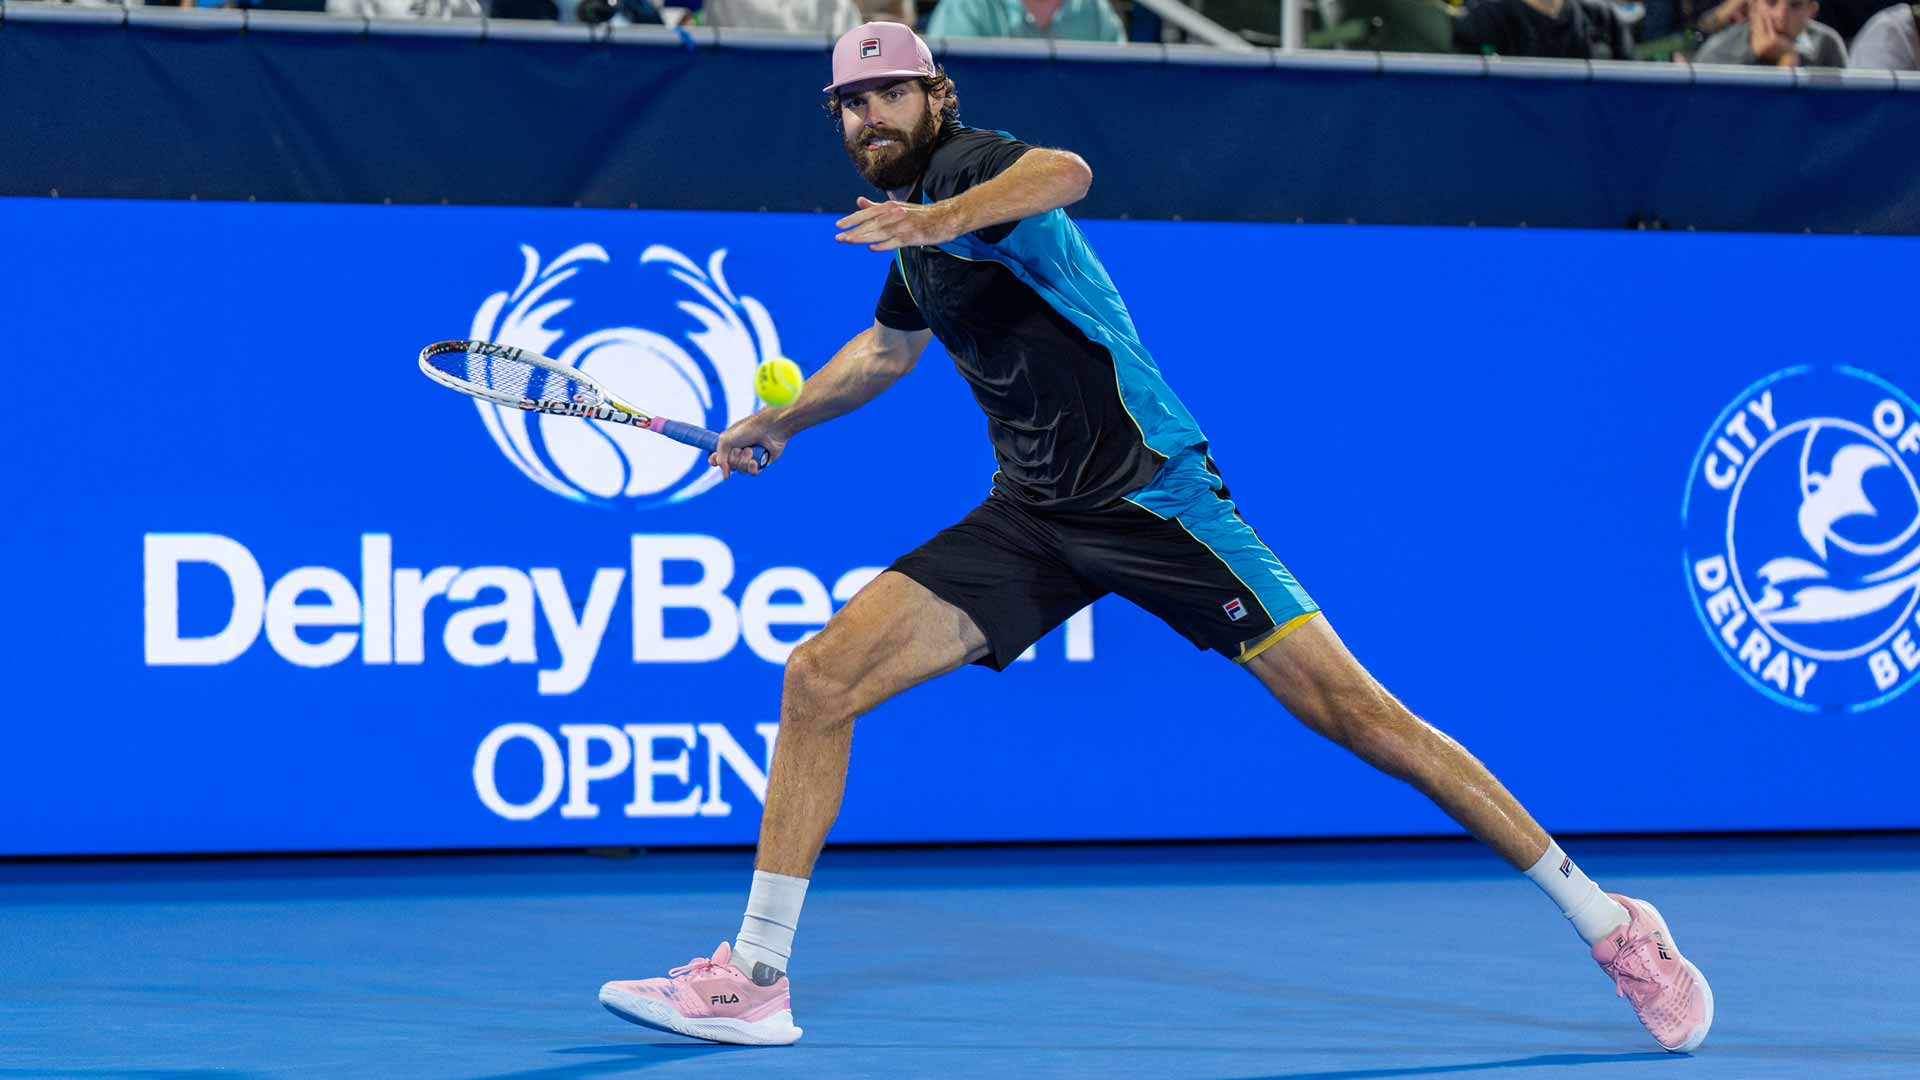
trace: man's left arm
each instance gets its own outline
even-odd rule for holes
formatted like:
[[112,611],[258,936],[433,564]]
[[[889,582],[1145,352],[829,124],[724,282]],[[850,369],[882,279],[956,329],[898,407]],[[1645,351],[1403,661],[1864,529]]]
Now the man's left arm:
[[1072,152],[1034,147],[997,175],[947,199],[929,204],[859,199],[857,212],[837,221],[839,242],[868,245],[872,251],[888,251],[903,247],[936,245],[996,225],[1014,222],[1077,203],[1089,190],[1093,174],[1084,160]]

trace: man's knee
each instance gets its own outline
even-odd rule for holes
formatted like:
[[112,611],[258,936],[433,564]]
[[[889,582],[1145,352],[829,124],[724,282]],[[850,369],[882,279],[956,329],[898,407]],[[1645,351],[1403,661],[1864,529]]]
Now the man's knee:
[[1369,679],[1352,685],[1317,688],[1318,692],[1305,695],[1296,712],[1297,718],[1317,732],[1365,758],[1371,758],[1387,751],[1406,737],[1410,714],[1382,688]]
[[798,646],[790,655],[786,664],[783,684],[782,717],[783,731],[791,731],[795,725],[808,730],[826,730],[850,724],[854,717],[852,704],[855,681],[842,658],[817,636]]

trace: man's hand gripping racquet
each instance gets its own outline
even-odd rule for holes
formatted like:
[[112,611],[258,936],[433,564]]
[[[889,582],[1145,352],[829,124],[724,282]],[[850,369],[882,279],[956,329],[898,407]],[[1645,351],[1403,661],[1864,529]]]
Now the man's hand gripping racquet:
[[[696,425],[652,416],[618,398],[586,373],[535,353],[512,347],[481,341],[453,340],[434,343],[421,350],[418,363],[424,374],[441,385],[474,397],[526,410],[641,427],[712,454],[718,446],[720,435]],[[771,456],[763,445],[750,448],[756,467],[768,465]]]

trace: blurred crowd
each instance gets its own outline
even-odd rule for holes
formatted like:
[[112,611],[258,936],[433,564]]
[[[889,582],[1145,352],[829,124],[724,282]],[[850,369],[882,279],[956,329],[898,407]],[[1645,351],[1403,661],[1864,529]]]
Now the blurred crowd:
[[[1834,0],[1839,27],[1819,20],[1823,5],[1816,0],[1726,0],[1697,11],[1689,0],[1467,0],[1449,26],[1448,43],[1453,50],[1491,55],[1607,60],[1664,60],[1685,58],[1702,64],[1824,67],[1914,67],[1916,8],[1908,4],[1887,8],[1883,14],[1900,16],[1900,24],[1862,12],[1849,0]],[[1887,47],[1878,41],[1891,31],[1904,33],[1908,45],[1904,64],[1887,64]],[[1858,55],[1849,55],[1848,34]]]
[[[1704,64],[1920,70],[1920,3],[1886,6],[1882,0],[1639,0],[1305,0],[1307,47],[1412,52],[1449,52],[1516,57],[1662,61],[1687,59]],[[1181,40],[1180,32],[1137,0],[145,0],[149,3],[325,11],[342,15],[414,18],[494,17],[628,25],[694,25],[838,34],[870,19],[905,23],[930,38],[1026,38],[1105,42]],[[1187,0],[1189,6],[1254,45],[1280,44],[1281,0]]]
[[1920,4],[1888,5],[1882,0],[1728,0],[1404,0],[1318,0],[1319,22],[1306,36],[1310,45],[1422,52],[1454,52],[1492,56],[1633,61],[1687,60],[1701,64],[1894,70],[1920,70]]

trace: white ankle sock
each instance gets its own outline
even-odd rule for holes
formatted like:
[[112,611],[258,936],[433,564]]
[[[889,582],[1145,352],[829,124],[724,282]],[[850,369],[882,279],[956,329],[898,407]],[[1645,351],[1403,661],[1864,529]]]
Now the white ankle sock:
[[1601,891],[1562,850],[1558,844],[1550,839],[1548,850],[1525,874],[1555,902],[1583,940],[1591,945],[1602,939],[1614,928],[1630,920],[1625,908]]
[[745,916],[733,946],[734,964],[757,983],[768,986],[787,971],[795,932],[809,882],[805,879],[755,870]]

